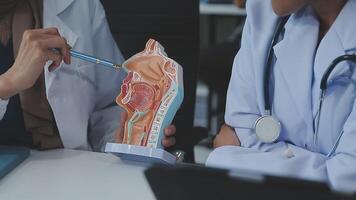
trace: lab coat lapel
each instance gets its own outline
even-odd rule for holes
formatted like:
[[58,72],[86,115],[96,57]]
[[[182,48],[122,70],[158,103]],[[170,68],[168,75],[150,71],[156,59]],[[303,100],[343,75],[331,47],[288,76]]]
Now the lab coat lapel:
[[[68,7],[72,4],[74,0],[63,0],[59,1],[55,0],[45,0],[43,5],[44,9],[43,16],[43,24],[44,28],[53,27],[57,27],[62,37],[66,38],[68,44],[72,47],[74,47],[76,42],[78,38],[77,34],[75,34],[63,20],[61,15],[65,15],[65,12]],[[53,83],[56,77],[56,73],[48,73],[48,70],[45,70],[46,84],[46,89],[47,95],[49,94],[52,89]],[[54,10],[56,11],[54,19],[53,17],[53,13],[49,13],[46,11],[52,11]]]
[[[85,130],[87,125],[85,121],[87,114],[84,108],[85,104],[78,105],[77,91],[74,89],[70,92],[72,85],[78,85],[79,80],[73,79],[62,72],[66,66],[63,62],[59,69],[54,72],[50,72],[45,70],[46,92],[48,100],[52,108],[62,140],[64,146],[68,148],[88,148],[85,146],[80,146],[86,143],[87,139]],[[55,0],[44,0],[44,27],[57,27],[62,37],[66,38],[68,44],[74,47],[79,36],[68,26],[68,15],[69,8],[72,4],[74,0],[63,0],[59,1]],[[77,106],[76,110],[81,112],[73,112],[73,110],[68,110]],[[48,11],[56,11],[56,13],[48,13]],[[70,99],[67,95],[71,95]]]
[[[332,26],[329,31],[325,36],[320,44],[316,57],[315,68],[316,80],[319,85],[322,77],[326,70],[334,59],[340,56],[345,54],[352,53],[356,50],[356,27],[353,20],[344,20],[347,19],[352,19],[355,17],[356,3],[355,1],[348,1],[348,2],[343,9]],[[352,76],[346,73],[351,72],[349,67],[348,67],[350,63],[342,62],[335,68],[328,79],[329,85],[333,80],[341,75]]]
[[[74,46],[78,38],[78,37],[65,22],[67,20],[63,20],[63,18],[66,14],[67,9],[70,7],[74,0],[63,0],[59,1],[55,0],[44,0],[43,8],[44,10],[43,19],[43,24],[45,28],[48,27],[58,27],[61,35],[66,38],[67,41],[69,45]],[[47,11],[51,12],[55,11],[55,13],[48,13]]]
[[356,28],[354,20],[349,20],[351,19],[355,19],[356,3],[356,1],[348,1],[344,8],[337,19],[334,25],[335,29],[335,31],[339,37],[340,40],[346,52],[348,53],[356,51]]
[[311,96],[311,92],[312,76],[311,76],[314,57],[318,34],[318,22],[308,12],[303,16],[293,15],[286,24],[284,37],[274,48],[276,58],[275,69],[280,71],[283,77],[281,78],[287,86],[288,90],[285,95],[291,95],[297,110],[300,116],[306,123],[307,127],[312,128]]
[[74,1],[75,0],[59,0],[61,1],[55,0],[57,1],[54,1],[56,8],[57,12],[55,13],[58,15],[65,11]]
[[67,8],[72,4],[74,0],[62,0],[60,1],[55,1],[56,3],[57,10],[58,24],[59,28],[61,31],[61,35],[66,38],[67,42],[70,46],[74,47],[75,44],[78,38],[77,34],[73,32],[71,28],[65,23],[65,20],[63,20],[64,15],[65,16]]

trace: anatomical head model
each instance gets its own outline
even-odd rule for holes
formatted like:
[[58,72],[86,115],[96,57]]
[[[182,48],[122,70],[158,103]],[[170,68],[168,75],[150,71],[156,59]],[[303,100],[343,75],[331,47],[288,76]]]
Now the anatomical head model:
[[150,39],[147,43],[144,51],[140,52],[129,59],[123,64],[123,69],[128,73],[122,84],[120,93],[116,100],[117,104],[124,108],[129,114],[124,126],[124,135],[123,144],[143,146],[154,148],[162,148],[161,143],[164,128],[171,123],[183,100],[183,82],[182,67],[175,61],[167,57],[163,47],[157,41]]

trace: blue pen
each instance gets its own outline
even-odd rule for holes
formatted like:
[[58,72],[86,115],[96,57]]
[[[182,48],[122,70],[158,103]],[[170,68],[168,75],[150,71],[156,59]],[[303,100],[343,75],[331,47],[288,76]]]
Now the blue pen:
[[120,64],[116,64],[111,62],[107,60],[101,59],[88,55],[72,50],[70,50],[70,53],[72,57],[78,58],[82,60],[97,64],[99,64],[110,68],[119,69],[121,68],[121,66]]

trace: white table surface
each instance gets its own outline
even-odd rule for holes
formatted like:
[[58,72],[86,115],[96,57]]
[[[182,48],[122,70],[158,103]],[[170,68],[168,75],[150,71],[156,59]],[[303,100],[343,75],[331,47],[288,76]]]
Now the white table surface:
[[200,14],[205,15],[213,15],[232,16],[246,16],[246,12],[245,9],[238,8],[238,7],[233,4],[216,4],[200,3]]
[[124,163],[118,158],[109,154],[70,150],[61,149],[42,152],[36,151],[31,151],[31,156],[15,169],[2,179],[0,181],[0,200],[81,200],[115,200],[123,199],[132,200],[149,200],[155,198],[144,176],[143,172],[145,168],[144,166],[135,165]]

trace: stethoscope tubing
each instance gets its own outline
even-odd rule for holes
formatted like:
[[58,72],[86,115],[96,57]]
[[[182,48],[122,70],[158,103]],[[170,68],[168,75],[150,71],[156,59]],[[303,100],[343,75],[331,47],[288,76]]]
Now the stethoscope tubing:
[[[270,47],[266,64],[264,76],[264,94],[265,116],[269,116],[272,117],[272,105],[270,101],[270,78],[272,71],[273,65],[274,51],[273,47],[277,44],[278,40],[282,33],[286,24],[290,17],[291,16],[287,16],[280,19],[278,23],[277,28],[273,36]],[[322,105],[324,100],[325,93],[327,89],[328,85],[328,80],[332,72],[341,62],[346,61],[351,61],[356,63],[356,53],[354,54],[348,54],[340,56],[333,60],[332,62],[324,73],[321,80],[320,87],[321,92],[320,95],[318,113],[315,131],[314,140],[314,145],[318,144],[317,143],[318,135],[319,131],[320,117],[322,109]],[[342,129],[337,140],[333,146],[327,157],[329,157],[335,152],[344,131]],[[279,121],[278,119],[275,120]],[[255,129],[256,131],[256,124]]]
[[279,22],[276,30],[274,33],[270,47],[266,64],[264,76],[264,99],[266,115],[271,115],[272,107],[270,100],[269,87],[270,80],[270,76],[272,71],[273,65],[273,60],[275,52],[274,51],[274,47],[278,42],[278,40],[283,30],[285,25],[287,22],[289,18],[289,16],[285,17],[283,17]]
[[329,67],[327,69],[324,73],[322,78],[321,80],[320,89],[321,91],[325,91],[327,88],[327,83],[328,79],[331,74],[331,73],[335,68],[340,63],[344,61],[349,61],[356,62],[356,53],[354,54],[348,54],[340,56],[333,60]]

